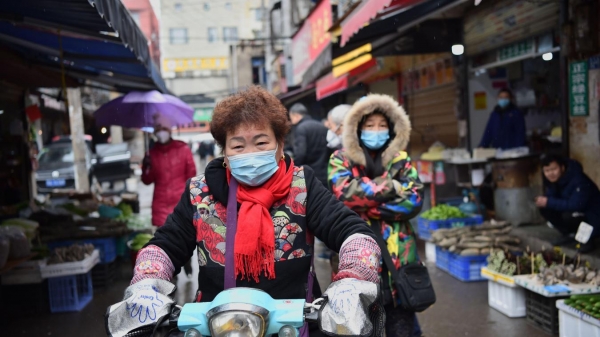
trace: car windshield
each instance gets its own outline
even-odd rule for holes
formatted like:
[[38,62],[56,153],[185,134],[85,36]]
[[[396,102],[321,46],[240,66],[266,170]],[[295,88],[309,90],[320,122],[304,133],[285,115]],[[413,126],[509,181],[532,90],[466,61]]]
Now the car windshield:
[[40,155],[39,160],[39,164],[48,163],[54,163],[58,162],[69,163],[74,163],[74,156],[73,151],[71,146],[54,146],[56,147],[51,147],[43,149]]

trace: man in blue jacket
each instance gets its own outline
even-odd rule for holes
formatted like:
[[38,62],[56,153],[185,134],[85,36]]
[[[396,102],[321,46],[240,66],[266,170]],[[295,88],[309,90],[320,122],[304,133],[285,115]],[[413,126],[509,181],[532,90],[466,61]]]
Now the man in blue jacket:
[[526,133],[525,120],[523,114],[512,101],[513,97],[512,93],[509,89],[505,88],[499,91],[498,99],[498,103],[494,110],[490,116],[485,130],[480,143],[479,147],[484,148],[502,149],[503,150],[526,146]]
[[[600,192],[597,186],[583,171],[581,164],[575,160],[567,159],[557,156],[547,155],[542,158],[542,163],[544,176],[545,196],[536,197],[536,204],[540,209],[542,216],[556,229],[563,234],[562,238],[552,243],[556,245],[566,244],[574,241],[573,236],[577,231],[581,222],[585,222],[595,228],[591,238],[600,236]],[[593,250],[592,238],[586,243],[579,250],[584,253]]]

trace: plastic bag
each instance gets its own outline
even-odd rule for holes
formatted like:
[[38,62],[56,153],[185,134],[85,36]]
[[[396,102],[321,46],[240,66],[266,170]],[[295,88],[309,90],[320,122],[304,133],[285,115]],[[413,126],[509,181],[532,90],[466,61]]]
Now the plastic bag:
[[31,250],[31,245],[22,228],[14,226],[0,226],[0,236],[7,236],[10,241],[8,259],[16,259],[25,257],[29,255]]
[[0,234],[0,269],[4,267],[8,259],[9,254],[10,250],[10,241],[7,235]]

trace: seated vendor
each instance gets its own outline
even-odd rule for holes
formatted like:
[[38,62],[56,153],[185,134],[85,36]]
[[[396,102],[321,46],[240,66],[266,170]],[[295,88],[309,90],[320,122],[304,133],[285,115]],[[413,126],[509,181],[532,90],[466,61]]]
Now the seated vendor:
[[[552,244],[557,245],[563,245],[574,241],[574,235],[577,231],[580,224],[583,221],[594,227],[592,238],[600,236],[600,191],[596,185],[583,171],[581,164],[574,160],[546,154],[542,159],[544,179],[545,196],[536,197],[536,204],[540,209],[542,216],[557,230],[564,236]],[[593,250],[593,238],[581,246],[580,251],[584,253]]]

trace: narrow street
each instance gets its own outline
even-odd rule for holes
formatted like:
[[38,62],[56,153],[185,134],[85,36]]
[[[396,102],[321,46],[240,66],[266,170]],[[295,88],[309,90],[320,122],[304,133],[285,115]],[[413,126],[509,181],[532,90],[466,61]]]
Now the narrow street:
[[[487,282],[465,283],[456,279],[432,265],[429,269],[435,288],[438,300],[436,304],[425,312],[418,315],[425,336],[451,337],[458,336],[499,337],[523,336],[534,337],[549,336],[543,332],[527,324],[526,319],[511,319],[489,307],[487,301]],[[82,331],[86,331],[85,336],[105,336],[104,315],[108,306],[121,300],[124,292],[132,276],[130,260],[121,260],[117,281],[106,289],[94,290],[94,297],[91,303],[80,312],[59,314],[39,313],[26,313],[19,311],[11,311],[6,318],[9,323],[3,330],[3,336],[56,336],[71,337],[82,336]],[[194,273],[193,278],[188,278],[183,271],[177,277],[176,301],[180,304],[192,301],[197,285],[198,264],[192,264]],[[331,271],[328,262],[316,258],[315,265],[320,286],[324,291],[329,284]],[[139,182],[138,187],[142,214],[150,214],[152,186],[146,186]],[[317,255],[323,248],[322,243],[316,247]],[[422,246],[420,256],[425,256]],[[195,253],[192,261],[198,260]],[[32,325],[33,320],[36,324]]]
[[[521,336],[536,337],[549,336],[542,331],[527,324],[526,319],[511,319],[489,307],[487,303],[487,282],[465,283],[457,280],[446,273],[432,266],[429,270],[433,281],[438,299],[437,303],[425,312],[418,315],[425,336],[450,337],[458,336],[501,337]],[[132,275],[129,261],[122,261],[119,279],[113,286],[105,290],[95,290],[93,301],[80,312],[60,314],[26,314],[15,312],[8,317],[9,324],[3,330],[3,336],[58,336],[71,337],[82,336],[82,330],[88,336],[99,337],[106,336],[104,329],[104,314],[108,306],[122,299],[123,291],[127,286]],[[191,301],[197,287],[196,276],[189,278],[182,272],[177,278],[177,302],[181,304]],[[328,263],[317,259],[315,264],[320,285],[324,289],[328,286],[330,271]],[[193,264],[194,276],[198,271],[198,265]],[[35,319],[36,325],[30,324]]]

